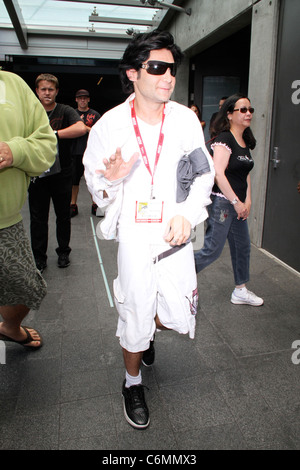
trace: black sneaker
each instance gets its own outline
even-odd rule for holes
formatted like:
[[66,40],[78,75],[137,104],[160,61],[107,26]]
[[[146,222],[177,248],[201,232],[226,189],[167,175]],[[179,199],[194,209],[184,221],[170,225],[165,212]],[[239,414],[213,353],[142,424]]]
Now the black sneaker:
[[70,264],[69,255],[67,253],[63,253],[58,256],[58,267],[61,268],[65,268],[69,266]]
[[46,261],[42,260],[40,260],[36,259],[35,262],[37,269],[41,272],[39,273],[43,273],[44,269],[48,266],[47,265]]
[[70,209],[70,216],[71,218],[77,216],[78,214],[78,208],[77,204],[71,204]]
[[147,367],[151,366],[154,363],[155,357],[154,338],[153,341],[150,341],[150,345],[148,349],[143,352],[142,361],[143,365]]
[[149,411],[147,405],[145,401],[144,392],[144,387],[142,384],[134,386],[127,388],[125,386],[126,380],[124,380],[122,390],[123,400],[123,404],[125,417],[128,422],[132,426],[137,429],[142,429],[147,428],[150,422]]

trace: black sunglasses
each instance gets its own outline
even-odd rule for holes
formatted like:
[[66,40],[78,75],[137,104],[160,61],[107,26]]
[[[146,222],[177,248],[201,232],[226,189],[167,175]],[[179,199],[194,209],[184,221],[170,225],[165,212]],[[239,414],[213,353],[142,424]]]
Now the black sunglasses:
[[177,64],[175,63],[171,63],[160,61],[150,60],[146,63],[141,65],[141,68],[145,69],[149,74],[154,75],[164,75],[169,68],[170,72],[173,77],[177,76],[176,75],[177,69]]
[[254,108],[252,107],[246,108],[248,107],[242,107],[240,108],[232,110],[235,111],[240,111],[242,114],[246,114],[248,110],[252,115],[254,112]]

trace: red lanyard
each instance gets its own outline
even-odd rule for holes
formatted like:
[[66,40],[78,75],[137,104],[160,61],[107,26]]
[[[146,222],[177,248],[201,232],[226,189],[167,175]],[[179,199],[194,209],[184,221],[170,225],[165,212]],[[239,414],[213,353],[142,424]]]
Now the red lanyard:
[[157,166],[161,153],[164,139],[164,135],[162,132],[163,125],[165,117],[165,104],[164,104],[162,120],[159,137],[158,144],[156,152],[155,165],[154,163],[153,173],[152,173],[146,151],[138,125],[136,113],[134,107],[134,99],[130,103],[132,121],[137,140],[143,160],[146,167],[152,178],[151,183],[151,198],[153,198],[153,184],[154,176]]

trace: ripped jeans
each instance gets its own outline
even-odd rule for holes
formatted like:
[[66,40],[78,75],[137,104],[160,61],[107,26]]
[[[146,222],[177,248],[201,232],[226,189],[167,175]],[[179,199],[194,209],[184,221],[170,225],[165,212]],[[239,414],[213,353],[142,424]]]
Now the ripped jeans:
[[198,273],[218,258],[221,254],[227,238],[229,244],[235,283],[235,285],[241,285],[249,281],[250,247],[250,238],[248,228],[247,220],[238,220],[236,211],[232,205],[227,199],[217,196],[211,196],[212,200],[212,204],[208,208],[209,217],[207,220],[207,226],[203,248],[194,254],[196,271]]

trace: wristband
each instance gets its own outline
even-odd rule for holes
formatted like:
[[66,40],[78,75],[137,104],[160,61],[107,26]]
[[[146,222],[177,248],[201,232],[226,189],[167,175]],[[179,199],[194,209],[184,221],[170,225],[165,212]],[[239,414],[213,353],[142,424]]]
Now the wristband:
[[238,199],[235,197],[231,202],[232,205],[234,205],[238,203]]

